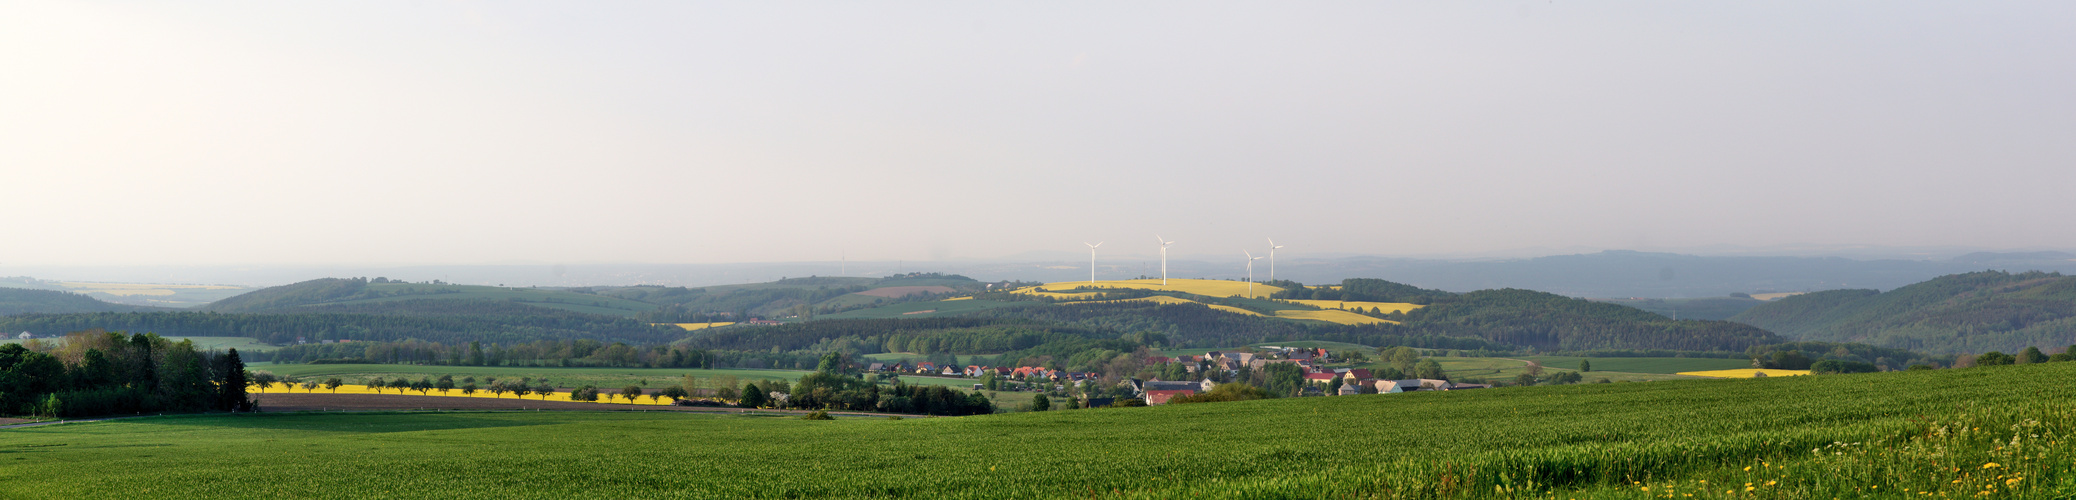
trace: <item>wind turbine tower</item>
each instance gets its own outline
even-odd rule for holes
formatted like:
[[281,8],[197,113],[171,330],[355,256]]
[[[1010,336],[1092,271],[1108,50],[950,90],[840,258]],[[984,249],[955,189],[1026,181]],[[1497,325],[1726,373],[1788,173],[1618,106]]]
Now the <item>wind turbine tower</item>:
[[1163,238],[1157,235],[1156,237],[1160,244],[1160,253],[1162,265],[1161,267],[1162,275],[1162,285],[1165,286],[1168,284],[1167,278],[1166,253],[1167,248],[1174,243]]
[[1090,283],[1095,284],[1096,249],[1104,242],[1098,242],[1094,244],[1089,244],[1085,242],[1084,244],[1090,248],[1091,252]]
[[1262,259],[1263,257],[1252,256],[1251,253],[1243,250],[1243,254],[1248,257],[1246,265],[1248,276],[1248,298],[1255,298],[1253,291],[1254,287],[1254,282],[1252,272],[1254,261]]
[[1272,238],[1268,239],[1270,247],[1269,258],[1270,262],[1269,281],[1275,281],[1275,260],[1274,256],[1275,250],[1284,247],[1275,244]]

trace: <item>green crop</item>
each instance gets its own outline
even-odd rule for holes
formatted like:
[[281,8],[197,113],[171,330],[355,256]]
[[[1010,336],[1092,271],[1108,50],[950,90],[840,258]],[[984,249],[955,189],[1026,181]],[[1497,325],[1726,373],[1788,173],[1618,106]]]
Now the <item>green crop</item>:
[[164,417],[0,431],[0,497],[17,498],[350,498],[1058,498],[1062,497],[1225,498],[1827,498],[1912,497],[2060,498],[2076,493],[2076,387],[2076,362],[1952,370],[1737,380],[1698,380],[1293,399],[943,418],[804,420],[790,418],[645,413],[495,413],[298,414]]

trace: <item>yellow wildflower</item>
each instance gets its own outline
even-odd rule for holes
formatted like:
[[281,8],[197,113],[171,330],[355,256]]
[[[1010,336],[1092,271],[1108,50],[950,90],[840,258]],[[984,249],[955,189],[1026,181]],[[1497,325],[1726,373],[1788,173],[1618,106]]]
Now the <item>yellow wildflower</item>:
[[1982,466],[1983,469],[1987,469],[2001,467],[2000,463],[1990,462]]

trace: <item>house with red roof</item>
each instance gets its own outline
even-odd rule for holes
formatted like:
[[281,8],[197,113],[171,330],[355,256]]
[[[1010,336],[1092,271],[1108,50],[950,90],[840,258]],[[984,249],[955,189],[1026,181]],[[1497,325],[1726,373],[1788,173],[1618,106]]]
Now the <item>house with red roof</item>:
[[1198,391],[1183,389],[1185,390],[1152,390],[1146,391],[1144,398],[1148,405],[1158,405],[1167,404],[1173,397],[1193,395]]
[[1306,382],[1324,385],[1330,384],[1335,379],[1340,378],[1339,374],[1328,372],[1314,372],[1305,374],[1305,378]]

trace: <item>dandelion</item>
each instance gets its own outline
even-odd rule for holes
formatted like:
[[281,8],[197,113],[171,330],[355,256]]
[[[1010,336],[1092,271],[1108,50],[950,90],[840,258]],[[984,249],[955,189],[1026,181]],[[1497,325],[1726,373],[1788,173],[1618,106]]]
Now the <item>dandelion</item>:
[[1997,468],[2002,466],[1999,464],[1994,462],[1990,462],[1982,466],[1983,469]]

